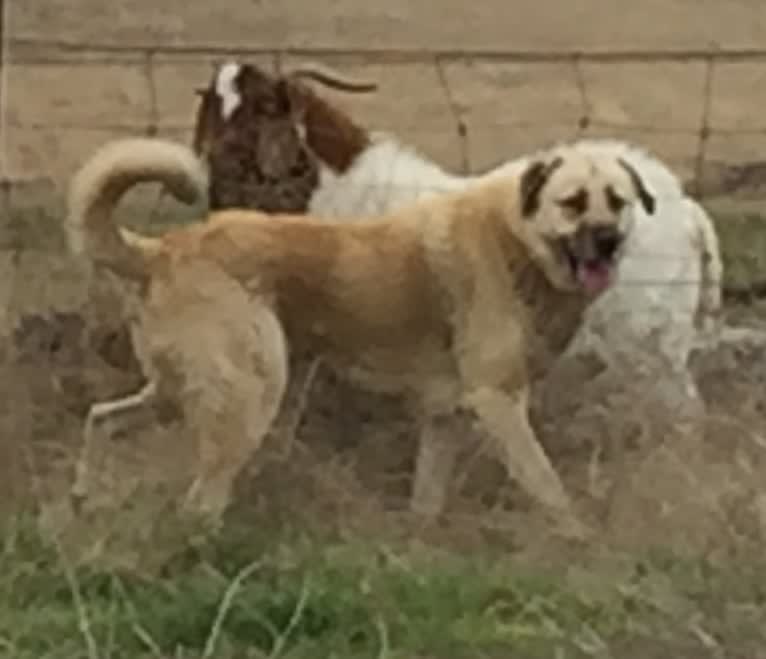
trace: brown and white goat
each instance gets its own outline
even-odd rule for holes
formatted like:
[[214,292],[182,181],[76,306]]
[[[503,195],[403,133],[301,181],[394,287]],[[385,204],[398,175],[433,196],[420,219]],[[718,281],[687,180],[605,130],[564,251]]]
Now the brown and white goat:
[[[331,105],[312,93],[302,80],[313,80],[326,86],[347,92],[362,93],[375,91],[375,84],[344,79],[334,72],[314,66],[301,67],[284,76],[274,77],[252,65],[228,62],[219,68],[207,87],[196,91],[202,97],[197,112],[193,143],[194,150],[206,160],[210,171],[209,202],[211,210],[239,207],[255,209],[270,213],[286,213],[305,212],[314,193],[321,184],[320,173],[326,158],[331,166],[343,170],[349,166],[353,157],[367,146],[367,134]],[[302,107],[301,116],[296,115],[293,108]]]

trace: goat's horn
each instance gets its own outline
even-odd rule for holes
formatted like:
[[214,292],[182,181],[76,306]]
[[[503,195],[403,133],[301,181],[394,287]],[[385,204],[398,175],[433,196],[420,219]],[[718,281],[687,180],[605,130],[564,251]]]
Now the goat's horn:
[[308,78],[320,83],[328,87],[348,92],[361,93],[376,91],[378,87],[377,83],[364,81],[352,80],[343,77],[336,71],[314,64],[306,64],[298,67],[288,72],[286,77],[295,79],[302,78]]

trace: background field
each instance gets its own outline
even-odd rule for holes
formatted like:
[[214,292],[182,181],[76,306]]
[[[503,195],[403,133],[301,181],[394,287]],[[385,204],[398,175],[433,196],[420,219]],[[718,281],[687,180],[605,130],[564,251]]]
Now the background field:
[[[104,446],[100,473],[104,506],[72,525],[63,503],[87,405],[134,389],[140,382],[122,326],[113,282],[93,280],[65,254],[59,226],[63,186],[74,167],[97,145],[117,135],[160,134],[189,142],[195,87],[206,84],[213,63],[234,54],[269,67],[314,59],[381,84],[375,96],[332,98],[371,127],[390,129],[454,171],[476,171],[544,142],[580,135],[611,135],[639,141],[665,159],[704,200],[720,228],[729,284],[766,282],[763,184],[766,179],[766,13],[758,1],[653,0],[623,5],[595,0],[543,5],[530,0],[350,2],[232,0],[224,4],[136,0],[120,3],[5,0],[0,125],[0,310],[3,314],[0,393],[0,503],[7,515],[0,556],[0,657],[384,657],[434,659],[469,657],[766,658],[764,407],[763,344],[738,343],[695,357],[694,369],[710,409],[692,435],[676,433],[672,404],[659,416],[652,383],[625,383],[631,403],[610,414],[578,365],[536,395],[536,416],[541,435],[568,484],[602,531],[597,542],[577,549],[549,538],[524,500],[482,448],[470,444],[445,519],[426,527],[405,512],[413,453],[411,424],[398,401],[365,396],[340,384],[304,397],[297,381],[277,430],[239,487],[238,498],[220,537],[196,541],[163,506],[188,474],[189,448],[177,432],[146,432]],[[202,208],[181,209],[151,188],[134,193],[119,215],[151,231],[198,216]],[[727,305],[726,322],[764,331],[766,304],[755,300]]]

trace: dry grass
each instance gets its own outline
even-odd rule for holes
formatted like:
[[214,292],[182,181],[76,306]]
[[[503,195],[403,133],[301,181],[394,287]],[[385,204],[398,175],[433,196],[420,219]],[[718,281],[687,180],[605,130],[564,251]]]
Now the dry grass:
[[[588,403],[588,385],[560,387],[578,394],[574,403],[556,394],[553,408],[541,396],[538,412],[543,438],[570,486],[601,531],[598,544],[577,550],[554,543],[526,512],[524,500],[479,446],[469,445],[447,518],[427,528],[404,512],[412,460],[411,423],[397,401],[365,396],[319,373],[304,415],[298,414],[302,383],[297,381],[280,426],[249,473],[240,480],[238,500],[220,537],[190,543],[191,530],[178,524],[168,503],[186,476],[187,446],[171,426],[104,445],[99,471],[104,496],[77,525],[70,521],[63,501],[87,403],[134,389],[140,379],[120,338],[92,331],[119,316],[109,282],[91,283],[62,253],[61,235],[48,212],[26,206],[13,212],[4,238],[9,251],[4,261],[10,328],[27,312],[74,311],[87,319],[83,327],[70,315],[26,326],[13,350],[5,349],[2,382],[2,471],[0,497],[9,511],[0,561],[0,644],[11,657],[394,657],[759,657],[766,645],[762,550],[766,520],[762,388],[763,347],[732,346],[698,357],[695,368],[710,411],[703,424],[680,429],[672,411],[647,420],[653,383],[634,383],[619,416],[604,414]],[[739,282],[766,276],[766,228],[759,217],[731,207],[717,212],[729,276]],[[759,305],[727,309],[728,318],[760,328],[766,316]],[[578,383],[583,376],[577,369],[568,376]],[[137,203],[154,204],[152,192]],[[636,404],[636,391],[648,400]]]

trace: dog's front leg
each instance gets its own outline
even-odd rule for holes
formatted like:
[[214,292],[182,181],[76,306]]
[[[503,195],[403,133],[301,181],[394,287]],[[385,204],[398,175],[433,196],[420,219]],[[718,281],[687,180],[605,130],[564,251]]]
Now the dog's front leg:
[[494,386],[481,386],[471,390],[466,397],[467,404],[475,411],[491,437],[498,442],[507,471],[530,495],[543,504],[561,532],[568,537],[583,538],[589,533],[587,527],[578,520],[564,486],[530,425],[528,413],[528,392],[526,387],[512,393]]

